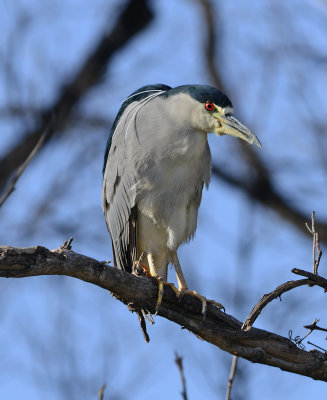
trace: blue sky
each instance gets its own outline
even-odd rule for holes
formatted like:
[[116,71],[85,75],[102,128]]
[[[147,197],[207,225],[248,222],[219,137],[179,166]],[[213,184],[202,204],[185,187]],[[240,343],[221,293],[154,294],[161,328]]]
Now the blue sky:
[[[180,399],[181,383],[174,359],[175,350],[183,357],[190,400],[224,398],[231,360],[231,356],[198,339],[170,322],[157,317],[155,325],[149,328],[151,343],[145,345],[135,316],[103,289],[67,277],[40,277],[25,279],[0,281],[0,337],[3,344],[0,348],[0,398],[51,399],[97,398],[97,390],[106,382],[106,399]],[[156,17],[152,24],[115,56],[100,84],[85,96],[67,130],[40,153],[26,170],[14,193],[1,210],[0,238],[2,244],[17,246],[43,245],[54,249],[70,236],[74,237],[73,250],[101,260],[112,258],[111,247],[101,208],[101,173],[104,147],[111,123],[125,97],[143,84],[162,82],[173,86],[189,83],[211,83],[203,56],[205,32],[198,2],[157,0],[153,2]],[[235,1],[216,3],[215,20],[222,25],[218,64],[238,117],[257,134],[263,145],[260,155],[269,168],[276,186],[310,218],[312,209],[316,210],[317,218],[326,219],[326,171],[319,150],[326,151],[325,127],[326,85],[325,62],[327,9],[322,2],[297,1],[293,3],[261,1],[242,3]],[[270,210],[253,203],[241,192],[213,178],[209,190],[204,192],[195,240],[181,248],[179,253],[185,276],[191,288],[224,304],[228,312],[243,321],[260,297],[284,281],[294,278],[290,271],[294,266],[311,269],[311,236],[305,236]],[[11,81],[3,66],[0,81],[0,109],[12,103],[37,109],[52,102],[63,82],[71,76],[104,28],[110,29],[120,9],[120,1],[60,2],[49,0],[45,3],[34,1],[4,2],[3,35],[0,41],[0,54],[14,66]],[[324,383],[241,360],[239,369],[246,379],[234,382],[235,398],[274,399],[325,398]],[[314,288],[299,288],[268,305],[255,326],[287,336],[290,328],[295,336],[307,333],[302,326],[319,317],[321,326],[327,326],[326,308],[322,291]],[[237,142],[231,137],[209,137],[213,161],[245,177],[251,172],[242,160]],[[33,126],[33,118],[4,118],[0,119],[2,129],[0,155],[4,154],[29,124]],[[96,116],[108,122],[96,128],[81,122],[86,116]],[[323,126],[319,145],[312,128],[312,119]],[[315,334],[313,342],[326,347],[323,335]],[[305,58],[295,45],[300,43],[311,52]],[[326,274],[326,263],[323,258],[320,269],[322,275]],[[319,55],[322,61],[317,63],[312,55]],[[170,280],[175,281],[174,274],[170,272]],[[25,20],[19,12],[24,9]]]

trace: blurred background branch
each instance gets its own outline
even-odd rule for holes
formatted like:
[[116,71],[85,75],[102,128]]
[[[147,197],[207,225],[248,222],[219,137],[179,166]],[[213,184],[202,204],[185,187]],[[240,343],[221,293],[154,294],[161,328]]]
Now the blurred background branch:
[[[58,135],[68,122],[73,109],[78,103],[84,95],[100,81],[105,71],[107,64],[116,52],[126,45],[133,36],[147,26],[153,17],[153,15],[148,5],[146,0],[130,0],[121,14],[112,30],[109,32],[104,31],[103,37],[100,38],[89,55],[81,64],[74,77],[70,79],[70,83],[62,84],[61,91],[54,103],[34,116],[36,123],[36,128],[29,132],[24,133],[21,141],[14,146],[9,152],[0,159],[0,193],[3,189],[12,172],[24,161],[35,146],[47,126],[53,121],[53,128],[51,133],[47,137],[47,141],[54,135]],[[16,106],[12,110],[17,111]]]
[[[245,163],[252,172],[245,179],[241,174],[235,175],[231,174],[222,166],[214,162],[212,169],[212,175],[230,185],[242,190],[253,200],[275,211],[283,220],[287,220],[302,232],[306,232],[306,228],[303,222],[307,219],[307,215],[302,212],[274,186],[272,177],[263,159],[258,155],[257,151],[240,141],[239,146],[240,150],[239,154],[243,157]],[[203,9],[205,25],[207,29],[207,40],[203,47],[209,75],[215,87],[219,88],[224,92],[228,92],[228,88],[224,84],[220,75],[221,71],[216,66],[216,60],[220,60],[223,56],[217,51],[222,48],[217,42],[223,33],[216,28],[222,26],[217,19],[217,14],[214,10],[213,3],[209,0],[198,0]],[[321,235],[321,240],[327,243],[327,224],[322,221],[317,221]],[[302,46],[299,46],[299,51],[303,50]]]

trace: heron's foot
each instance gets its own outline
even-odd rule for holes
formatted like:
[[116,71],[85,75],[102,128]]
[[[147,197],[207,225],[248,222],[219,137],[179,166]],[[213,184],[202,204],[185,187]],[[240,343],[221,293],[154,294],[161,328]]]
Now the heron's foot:
[[170,286],[171,288],[174,292],[177,298],[179,298],[180,294],[180,293],[176,287],[175,288],[174,284],[164,281],[163,280],[161,277],[152,277],[155,278],[158,284],[158,295],[156,307],[156,313],[157,313],[159,309],[162,302],[164,291],[164,286]]
[[219,303],[214,300],[210,300],[199,294],[198,292],[185,289],[182,288],[180,291],[181,296],[180,299],[181,301],[181,299],[184,294],[188,294],[196,297],[200,300],[202,304],[202,308],[201,313],[203,317],[202,318],[203,320],[206,316],[208,304],[209,303],[213,304],[219,308],[219,309],[223,309],[225,312],[225,309],[223,305]]
[[139,276],[146,276],[149,278],[153,277],[152,276],[150,273],[149,269],[143,262],[146,255],[146,252],[142,252],[141,256],[140,256],[139,260],[134,262],[132,273]]
[[134,265],[133,266],[132,274],[139,276],[146,276],[149,278],[151,278],[152,277],[147,266],[144,264],[140,264],[139,261],[135,261]]

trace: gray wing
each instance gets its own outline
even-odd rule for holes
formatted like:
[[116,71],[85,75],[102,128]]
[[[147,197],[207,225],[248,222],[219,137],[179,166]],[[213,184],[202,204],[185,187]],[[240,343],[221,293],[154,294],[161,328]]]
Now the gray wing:
[[[119,111],[108,139],[105,157],[103,181],[102,202],[108,229],[111,236],[114,258],[114,263],[116,267],[131,272],[134,262],[137,256],[137,216],[136,193],[136,166],[139,162],[138,157],[142,148],[147,146],[147,140],[142,140],[143,129],[138,133],[136,126],[136,119],[139,112],[149,101],[170,89],[167,85],[158,84],[156,85],[149,85],[141,88],[127,98]],[[146,157],[143,153],[141,158]]]
[[136,226],[137,208],[135,202],[135,178],[133,169],[127,156],[127,151],[128,145],[125,141],[125,137],[124,130],[126,126],[126,119],[128,119],[128,114],[121,116],[119,123],[116,127],[111,139],[111,143],[104,171],[102,193],[102,205],[104,210],[106,222],[112,241],[114,260],[114,264],[117,268],[132,272],[132,268],[136,257]]

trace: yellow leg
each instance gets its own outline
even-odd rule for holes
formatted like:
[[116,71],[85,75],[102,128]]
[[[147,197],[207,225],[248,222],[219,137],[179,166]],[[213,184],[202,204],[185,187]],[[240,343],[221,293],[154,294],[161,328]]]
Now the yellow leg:
[[201,302],[202,304],[202,312],[203,318],[205,317],[207,309],[207,303],[209,302],[215,305],[219,308],[225,310],[223,306],[219,303],[213,300],[207,300],[206,298],[195,291],[191,291],[189,290],[184,277],[183,274],[179,261],[178,257],[176,252],[170,252],[171,260],[175,268],[176,274],[177,275],[178,287],[179,290],[181,295],[185,294],[185,293],[196,296]]
[[156,306],[155,311],[157,313],[162,302],[164,290],[164,284],[161,277],[157,277],[158,287],[158,294]]
[[158,295],[156,307],[156,313],[157,313],[162,302],[162,300],[164,292],[164,286],[167,285],[171,287],[175,294],[178,299],[182,293],[174,286],[174,284],[164,281],[159,277],[154,277],[157,279],[158,285]]
[[173,265],[174,265],[177,277],[178,284],[178,288],[181,294],[182,295],[186,293],[193,295],[194,295],[198,298],[199,298],[202,303],[202,314],[205,315],[207,307],[207,303],[206,298],[198,294],[197,292],[188,290],[188,287],[185,280],[179,261],[178,257],[176,252],[171,252],[170,254]]
[[220,309],[224,311],[225,313],[225,308],[221,303],[217,302],[216,301],[211,299],[209,301],[207,298],[207,302],[208,302],[216,306]]
[[[166,276],[162,277],[161,277],[157,275],[157,267],[152,254],[148,252],[147,257],[147,259],[149,267],[149,275],[147,275],[156,279],[158,283],[158,296],[156,306],[156,313],[157,313],[162,302],[164,291],[164,285],[169,285],[173,290],[176,295],[176,297],[179,297],[180,293],[175,286],[171,283],[166,282],[167,277],[165,272],[161,271],[162,274]],[[160,266],[160,261],[159,264]]]
[[175,268],[176,273],[177,277],[178,285],[178,290],[180,291],[184,290],[188,290],[188,287],[185,280],[179,261],[178,257],[176,252],[170,252],[171,260]]

